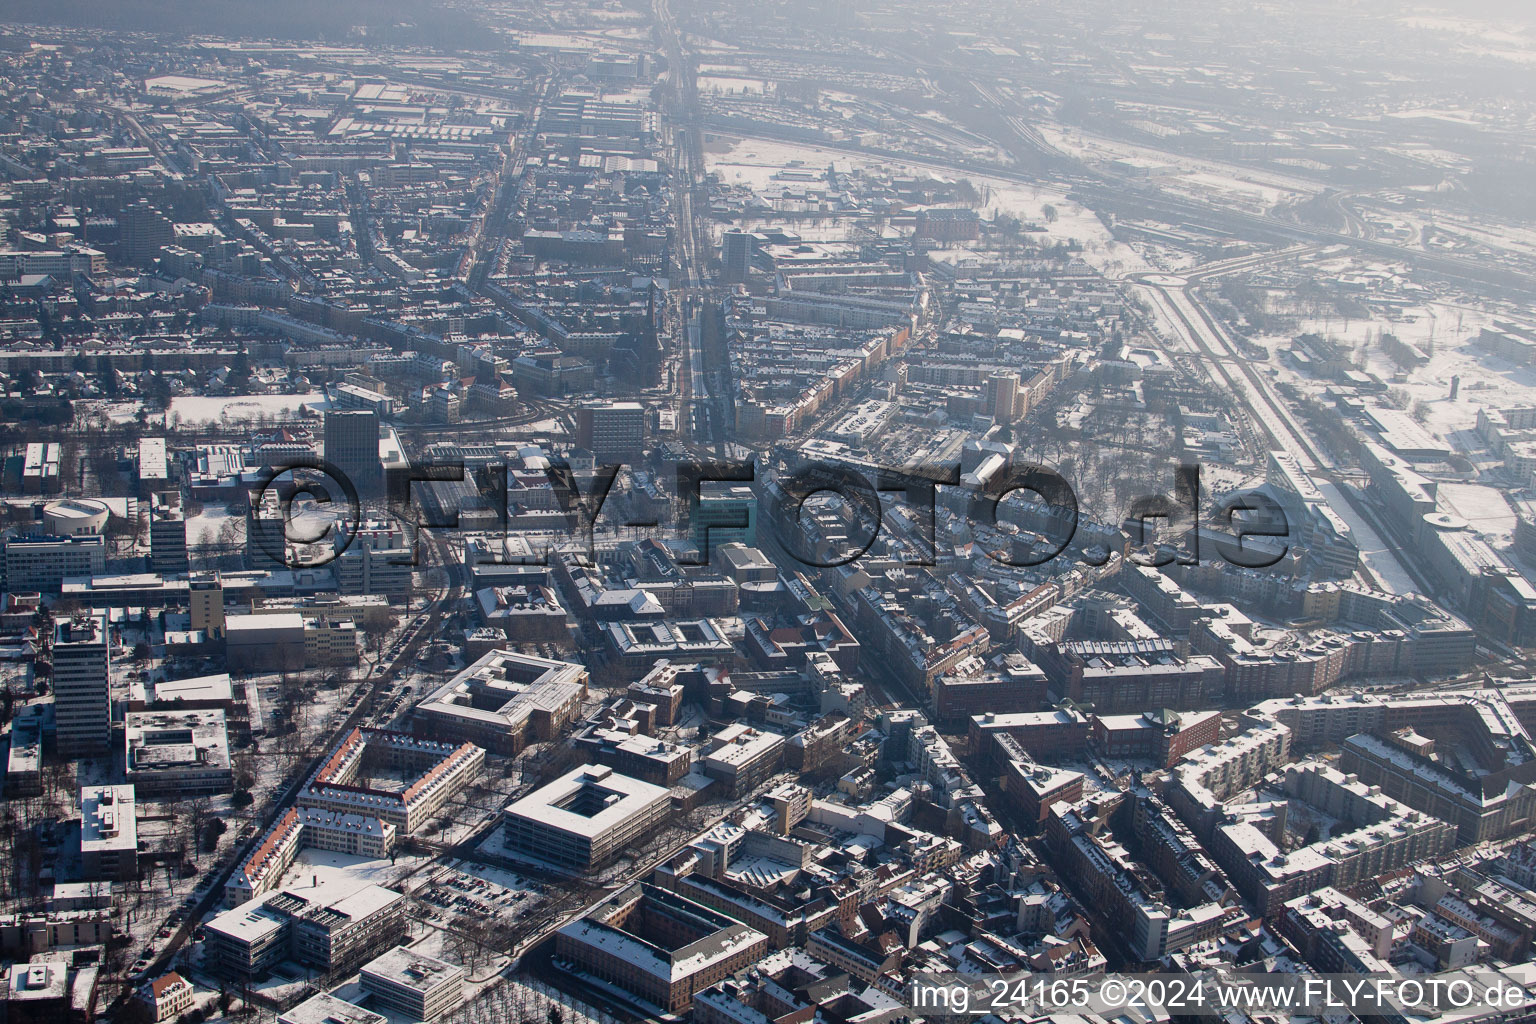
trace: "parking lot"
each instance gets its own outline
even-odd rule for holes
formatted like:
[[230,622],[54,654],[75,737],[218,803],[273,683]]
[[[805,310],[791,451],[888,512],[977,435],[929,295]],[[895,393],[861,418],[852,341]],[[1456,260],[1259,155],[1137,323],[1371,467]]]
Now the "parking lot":
[[475,865],[466,870],[456,866],[445,867],[432,872],[427,881],[412,893],[428,912],[427,917],[441,923],[450,923],[457,917],[471,917],[481,920],[495,919],[500,923],[510,923],[541,902],[542,890],[537,884],[507,872]]

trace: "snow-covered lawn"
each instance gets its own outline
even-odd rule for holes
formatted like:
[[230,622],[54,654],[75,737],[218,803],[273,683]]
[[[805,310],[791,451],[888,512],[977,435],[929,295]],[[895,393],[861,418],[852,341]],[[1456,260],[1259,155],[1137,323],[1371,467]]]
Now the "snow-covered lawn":
[[306,407],[316,411],[323,411],[329,406],[325,395],[319,391],[302,394],[280,394],[214,397],[198,396],[185,396],[172,398],[168,416],[172,423],[188,424],[216,422],[254,422],[265,416],[275,419],[295,418]]

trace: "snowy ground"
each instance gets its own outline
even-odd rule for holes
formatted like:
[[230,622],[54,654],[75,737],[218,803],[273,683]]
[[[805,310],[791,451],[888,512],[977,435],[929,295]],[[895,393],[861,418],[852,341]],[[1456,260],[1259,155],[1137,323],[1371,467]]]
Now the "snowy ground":
[[328,405],[325,395],[319,392],[291,395],[281,394],[219,397],[187,396],[173,398],[168,415],[171,423],[187,424],[217,422],[254,422],[265,416],[275,419],[295,418],[305,407],[322,412]]
[[1197,192],[1206,198],[1217,197],[1231,205],[1253,209],[1272,206],[1282,201],[1305,198],[1323,190],[1316,183],[1277,172],[1214,160],[1196,159],[1154,148],[1110,139],[1074,128],[1067,130],[1055,125],[1040,124],[1040,132],[1057,148],[1080,159],[1096,162],[1122,160],[1152,169],[1161,186],[1176,191]]
[[1352,538],[1360,551],[1360,561],[1375,579],[1379,587],[1392,593],[1404,595],[1421,591],[1389,545],[1366,519],[1357,513],[1353,505],[1345,497],[1339,484],[1316,478],[1317,485],[1327,499],[1331,508],[1349,525]]
[[[1301,320],[1297,333],[1315,333],[1339,340],[1352,349],[1364,349],[1367,370],[1396,387],[1403,387],[1413,400],[1424,401],[1425,427],[1456,443],[1455,433],[1474,428],[1478,407],[1507,408],[1536,404],[1536,370],[1517,366],[1482,352],[1472,344],[1480,330],[1494,319],[1489,314],[1446,303],[1428,303],[1406,309],[1401,315],[1344,321],[1339,317]],[[1425,353],[1433,353],[1426,364],[1403,374],[1378,343],[1381,334],[1390,334]],[[1272,336],[1255,339],[1273,352],[1290,347],[1293,338]],[[1281,357],[1271,360],[1283,377],[1306,380]],[[1449,399],[1452,378],[1461,378],[1458,400]]]
[[533,979],[513,977],[488,986],[462,1009],[441,1019],[442,1024],[462,1024],[490,1022],[546,1021],[550,1006],[558,1006],[563,1020],[570,1024],[614,1024],[615,1018],[584,1002]]
[[[1344,320],[1338,318],[1302,319],[1298,332],[1318,333],[1337,340],[1364,359],[1366,369],[1406,395],[1407,402],[1431,432],[1445,439],[1454,450],[1472,456],[1474,463],[1495,471],[1478,485],[1441,480],[1438,491],[1442,504],[1472,524],[1472,528],[1497,547],[1510,543],[1515,518],[1506,498],[1499,461],[1488,455],[1485,444],[1475,431],[1478,410],[1536,406],[1536,368],[1517,366],[1483,352],[1472,344],[1480,330],[1501,315],[1445,302],[1432,302],[1406,308],[1397,315]],[[1280,380],[1316,389],[1320,382],[1298,371],[1282,353],[1292,345],[1291,337],[1269,336],[1257,340],[1271,351],[1270,365]],[[1428,356],[1426,363],[1409,371],[1400,370],[1379,342],[1382,334],[1390,334]],[[1363,550],[1376,546],[1379,537],[1347,509],[1334,501],[1334,508],[1349,521]],[[1387,581],[1398,577],[1383,560],[1370,567]],[[1457,399],[1449,397],[1453,380],[1459,381]]]
[[[788,167],[821,172],[830,165],[905,175],[925,174],[949,180],[968,179],[984,196],[979,212],[986,219],[1004,212],[1028,223],[1045,225],[1046,233],[1034,237],[1044,241],[1082,244],[1084,260],[1107,273],[1118,274],[1154,269],[1132,248],[1114,240],[1107,226],[1091,211],[1068,200],[1064,192],[983,175],[964,173],[919,162],[892,164],[888,158],[859,158],[840,150],[758,139],[736,139],[726,151],[705,153],[708,169],[719,174],[725,184],[744,184],[756,189],[768,189],[776,184],[773,175]],[[1057,218],[1047,226],[1044,206],[1053,206]]]
[[[134,421],[145,405],[139,401],[97,401],[87,400],[76,403],[77,420],[82,414],[98,412],[104,413],[113,423],[126,423]],[[156,423],[160,422],[159,414],[153,414],[149,422]]]
[[234,543],[244,543],[244,515],[228,513],[226,505],[215,503],[203,505],[203,510],[196,515],[187,517],[186,522],[187,545],[191,547],[216,543],[226,523],[233,522],[239,528],[234,536]]
[[[155,412],[150,418],[150,423],[171,426],[218,422],[256,422],[264,416],[274,419],[290,419],[298,417],[304,407],[320,413],[329,406],[323,393],[311,392],[304,394],[271,394],[236,396],[180,396],[172,398],[170,409],[165,416]],[[77,402],[79,413],[102,412],[114,423],[128,423],[135,419],[143,408],[142,402]]]
[[[1356,511],[1338,486],[1319,477],[1315,478],[1331,506],[1350,527],[1355,541],[1361,552],[1361,562],[1383,589],[1400,594],[1414,593],[1420,590],[1391,548],[1367,520]],[[1275,400],[1280,412],[1254,394],[1256,386],[1273,391],[1267,379],[1257,385],[1236,371],[1235,359],[1222,358],[1232,366],[1230,376],[1248,396],[1247,405],[1290,450],[1304,468],[1314,472],[1320,469],[1308,453],[1293,443],[1296,438],[1305,437],[1305,430],[1290,413],[1283,399]],[[1186,296],[1176,291],[1165,293],[1143,288],[1160,322],[1165,339],[1193,351],[1193,342],[1184,338],[1182,329],[1175,329],[1174,320],[1166,306],[1181,307],[1190,323],[1200,323]],[[1293,381],[1305,380],[1281,358],[1271,358],[1271,364],[1281,367],[1282,380],[1288,374]],[[1212,351],[1219,352],[1228,347],[1222,338],[1213,336],[1206,341]]]
[[560,420],[551,418],[518,427],[519,435],[537,435],[541,434],[560,435],[565,434],[565,428]]

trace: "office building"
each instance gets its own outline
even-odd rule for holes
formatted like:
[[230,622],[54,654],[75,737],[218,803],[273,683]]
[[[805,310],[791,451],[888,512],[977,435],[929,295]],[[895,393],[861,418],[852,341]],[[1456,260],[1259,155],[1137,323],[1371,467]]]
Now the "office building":
[[963,659],[952,668],[935,678],[932,685],[934,717],[943,725],[962,725],[973,716],[989,713],[1010,714],[1035,712],[1045,706],[1048,684],[1044,671],[1017,652],[1009,652],[989,658],[974,656]]
[[[62,453],[61,445],[55,442],[30,442],[25,446],[20,469],[20,484],[22,493],[31,495],[56,494],[62,489],[62,479],[60,472]],[[4,269],[7,254],[0,252],[0,270]],[[5,275],[8,280],[15,275]]]
[[[378,413],[370,409],[343,409],[327,411],[324,422],[324,459],[348,477],[360,496],[376,494],[382,484],[380,453],[380,422]],[[345,496],[333,496],[333,501],[345,501]]]
[[692,762],[691,749],[646,735],[637,735],[623,729],[609,729],[592,726],[573,737],[573,745],[595,763],[607,766],[625,775],[658,785],[673,786],[688,773]]
[[388,396],[376,391],[353,384],[344,382],[334,386],[330,391],[333,410],[351,410],[360,409],[373,412],[380,416],[390,416],[393,412],[393,402]]
[[269,488],[251,502],[246,513],[245,566],[250,569],[280,570],[291,567],[288,545],[287,516],[277,489]]
[[81,855],[83,875],[90,880],[128,880],[138,877],[138,845],[135,788],[131,785],[84,786],[80,792],[81,826]]
[[407,898],[396,891],[370,884],[355,889],[339,882],[297,890],[285,889],[260,896],[215,917],[205,925],[205,965],[211,972],[238,979],[261,979],[279,964],[289,960],[324,972],[345,971],[397,942],[404,932]]
[[64,960],[41,960],[43,961],[17,963],[9,967],[6,976],[7,987],[4,1005],[7,1024],[55,1024],[60,1021],[71,1021],[71,1002],[77,986],[72,983],[70,967]]
[[701,759],[701,766],[707,776],[719,780],[731,796],[748,793],[775,772],[783,762],[786,738],[774,732],[755,729],[741,723],[735,723],[719,731],[711,738],[710,749]]
[[188,583],[191,628],[195,631],[201,631],[210,637],[221,637],[225,630],[224,598],[222,578],[216,570],[191,574]]
[[992,735],[991,740],[996,749],[992,760],[999,768],[999,787],[1002,803],[1022,821],[1036,827],[1043,823],[1052,804],[1062,801],[1074,804],[1081,800],[1085,778],[1082,773],[1040,764],[1034,761],[1017,741],[1007,734],[999,732]]
[[1081,640],[1045,641],[1032,645],[1031,657],[1045,672],[1053,694],[1080,704],[1091,704],[1101,713],[1136,713],[1150,707],[1166,707],[1178,710],[1205,707],[1225,690],[1225,669],[1217,659],[1207,654],[1178,655],[1173,642],[1159,636],[1120,640]]
[[389,1024],[389,1018],[383,1015],[353,1004],[328,993],[321,992],[288,1009],[277,1017],[278,1024]]
[[972,750],[987,750],[990,737],[995,734],[1006,734],[1016,740],[1031,756],[1046,760],[1079,753],[1086,748],[1090,732],[1089,720],[1079,711],[1071,707],[1048,711],[1004,714],[990,713],[971,717],[968,731]]
[[170,481],[169,464],[165,439],[158,437],[146,437],[140,439],[138,445],[138,456],[136,462],[138,473],[140,494],[147,496],[164,492]]
[[34,704],[17,708],[11,724],[4,782],[4,795],[9,798],[38,796],[42,794],[43,734],[44,705]]
[[1164,708],[1135,715],[1094,716],[1090,740],[1101,756],[1117,759],[1130,758],[1151,760],[1158,767],[1170,767],[1190,752],[1218,741],[1220,737],[1221,713],[1217,711],[1195,712],[1175,712]]
[[5,543],[5,586],[12,593],[31,591],[59,594],[64,580],[99,575],[105,573],[106,549],[104,537],[93,533],[68,537],[30,535],[12,538]]
[[146,262],[157,257],[162,247],[171,245],[175,242],[174,227],[170,219],[144,199],[141,198],[123,209],[118,215],[119,233],[119,250],[124,261],[130,263]]
[[57,746],[61,755],[69,758],[102,756],[108,752],[111,730],[110,675],[111,669],[110,637],[105,614],[83,615],[55,624],[52,675],[54,694]]
[[358,663],[360,645],[360,634],[356,622],[349,618],[332,618],[323,614],[304,614],[304,663],[306,667],[352,666]]
[[234,786],[227,733],[225,710],[216,708],[127,712],[125,723],[125,777],[145,796],[173,795],[179,797],[206,796],[230,791]]
[[677,680],[687,671],[686,667],[666,662],[657,665],[639,681],[630,683],[627,692],[628,699],[653,707],[654,726],[663,727],[676,724],[680,720],[684,691],[684,685]]
[[104,534],[112,513],[106,503],[95,499],[75,498],[65,498],[50,502],[44,507],[42,531],[46,535],[60,537],[77,537]]
[[747,232],[736,230],[724,232],[722,239],[721,259],[722,263],[722,281],[728,284],[744,283],[749,280],[752,256],[754,251],[755,243],[753,236]]
[[695,994],[764,956],[769,950],[769,936],[722,913],[656,886],[638,883],[621,890],[585,916],[556,931],[556,954],[599,980],[625,990],[671,1014],[687,1014]]
[[352,545],[331,564],[336,575],[338,592],[347,595],[381,595],[404,601],[409,596],[413,581],[413,552],[408,548],[379,549],[365,542]]
[[755,494],[749,486],[705,481],[698,495],[690,497],[689,524],[692,540],[699,550],[701,561],[709,563],[714,548],[722,544],[739,543],[750,547],[756,545],[757,504]]
[[1016,372],[993,373],[986,379],[985,390],[985,411],[996,424],[1010,424],[1021,415],[1020,402],[1020,377]]
[[[97,907],[92,909],[69,911],[51,909],[45,912],[0,914],[0,955],[7,959],[39,955],[69,947],[103,945],[111,941],[115,933],[113,913],[108,909]],[[111,883],[95,883],[105,888]]]
[[151,499],[150,525],[151,571],[162,576],[167,576],[187,573],[190,569],[187,546],[185,516],[179,491],[155,492]]
[[363,966],[360,973],[361,988],[371,995],[374,1004],[398,1013],[413,1021],[432,1021],[464,1003],[464,970],[457,965],[405,948],[397,948],[388,951]]
[[416,708],[412,727],[422,736],[471,742],[496,753],[515,756],[529,743],[559,740],[575,725],[587,694],[588,672],[583,666],[502,649],[488,652],[426,697]]
[[645,430],[645,410],[638,402],[610,401],[587,403],[576,410],[576,442],[578,446],[592,452],[599,464],[635,464],[641,461]]
[[707,618],[660,619],[607,622],[601,624],[600,631],[607,643],[614,668],[634,681],[646,675],[658,660],[715,665],[731,665],[735,657],[735,647],[725,635],[725,624]]
[[230,672],[281,671],[297,671],[307,665],[305,616],[299,612],[287,612],[279,614],[231,614],[225,619],[224,628],[226,639],[226,663]]
[[503,833],[505,847],[572,872],[589,872],[607,865],[632,844],[638,843],[660,826],[670,812],[670,792],[665,788],[622,775],[605,766],[582,766],[507,806],[503,813]]
[[403,600],[410,594],[416,554],[399,527],[376,521],[365,521],[339,538],[338,545],[345,544],[345,548],[331,564],[337,580],[338,592],[349,595],[380,595]]
[[778,567],[758,549],[738,543],[712,544],[712,566],[721,573],[740,585],[751,583],[773,584],[778,578]]

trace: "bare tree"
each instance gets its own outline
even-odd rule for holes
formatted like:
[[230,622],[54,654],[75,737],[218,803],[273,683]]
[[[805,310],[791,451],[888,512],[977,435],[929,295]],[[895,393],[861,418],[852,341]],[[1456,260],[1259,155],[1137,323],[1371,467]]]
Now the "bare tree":
[[200,795],[195,797],[189,802],[190,836],[190,847],[195,861],[201,849],[204,832],[211,820],[211,807],[208,797]]

